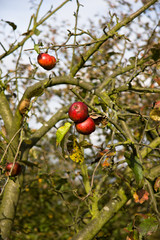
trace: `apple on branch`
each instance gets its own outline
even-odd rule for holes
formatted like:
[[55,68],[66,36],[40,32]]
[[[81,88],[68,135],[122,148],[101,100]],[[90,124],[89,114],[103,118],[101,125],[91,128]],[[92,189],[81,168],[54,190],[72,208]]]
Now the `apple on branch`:
[[20,174],[21,170],[21,165],[17,162],[14,163],[10,162],[12,163],[7,163],[6,167],[5,168],[6,175],[9,176],[9,175],[12,176],[16,176]]
[[76,130],[80,133],[84,135],[88,135],[95,131],[95,123],[93,119],[89,117],[86,119],[86,120],[80,123],[76,123]]
[[88,108],[86,104],[82,102],[76,102],[74,103],[70,106],[68,114],[69,114],[70,119],[74,121],[75,123],[79,123],[82,122],[88,118]]
[[56,64],[56,59],[55,57],[50,55],[46,53],[40,53],[37,58],[38,64],[46,70],[50,70],[54,68]]

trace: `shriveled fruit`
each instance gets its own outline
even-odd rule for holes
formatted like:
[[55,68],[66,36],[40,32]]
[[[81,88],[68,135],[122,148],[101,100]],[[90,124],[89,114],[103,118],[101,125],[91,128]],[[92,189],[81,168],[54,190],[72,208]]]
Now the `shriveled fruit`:
[[18,108],[20,113],[23,115],[24,113],[25,115],[25,112],[29,109],[30,103],[30,99],[24,99],[20,102],[19,107],[20,108]]

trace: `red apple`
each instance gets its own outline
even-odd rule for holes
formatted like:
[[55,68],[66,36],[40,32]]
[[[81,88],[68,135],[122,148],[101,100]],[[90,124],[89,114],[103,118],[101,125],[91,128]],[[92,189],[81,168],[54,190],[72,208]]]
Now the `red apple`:
[[[18,175],[21,171],[21,165],[19,163],[15,162],[16,163],[7,163],[5,170],[6,170],[6,175],[9,176],[7,175],[14,176]],[[13,166],[13,170],[12,167],[12,165]],[[10,170],[12,169],[12,171]],[[11,174],[10,172],[11,171]]]
[[86,119],[86,120],[80,123],[76,123],[76,130],[80,133],[84,135],[88,135],[95,131],[95,123],[93,119],[89,117]]
[[77,123],[82,122],[88,118],[88,109],[87,105],[82,102],[76,102],[74,103],[70,106],[68,114],[69,114],[70,119]]
[[37,60],[40,66],[42,66],[44,69],[49,70],[53,69],[54,68],[56,64],[56,60],[55,57],[50,55],[46,53],[40,53],[37,58]]

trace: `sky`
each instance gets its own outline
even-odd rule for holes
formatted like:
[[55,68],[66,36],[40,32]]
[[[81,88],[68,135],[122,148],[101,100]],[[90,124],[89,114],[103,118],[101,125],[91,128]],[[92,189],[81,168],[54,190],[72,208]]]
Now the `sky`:
[[[0,20],[10,21],[16,23],[17,27],[20,32],[25,32],[28,25],[29,20],[34,11],[31,7],[32,6],[31,1],[36,3],[37,4],[41,1],[39,0],[0,0]],[[80,14],[79,22],[80,26],[83,23],[87,24],[88,19],[95,19],[96,22],[95,16],[96,14],[101,15],[105,15],[107,16],[110,10],[107,4],[107,0],[79,0],[80,4],[84,5],[81,7],[79,12]],[[75,10],[76,12],[76,0],[72,0],[66,4],[56,13],[57,19],[59,21],[65,20],[69,21],[73,25],[75,20],[73,14]],[[52,5],[54,10],[58,5],[64,2],[64,0],[43,0],[39,16],[43,15],[49,10]],[[136,3],[136,7],[140,7],[137,5],[142,5],[140,0]],[[112,3],[115,4],[117,0],[112,0]],[[10,26],[6,27],[6,31],[9,30]],[[129,2],[134,2],[135,4],[135,0],[129,0]]]
[[[35,9],[31,9],[32,3],[38,4],[41,0],[0,0],[0,36],[0,40],[6,49],[8,49],[8,44],[6,43],[10,40],[12,44],[12,41],[10,39],[10,36],[14,36],[14,40],[21,40],[20,35],[27,31],[28,24],[31,16],[35,11]],[[78,27],[80,28],[85,26],[85,30],[87,30],[87,23],[89,23],[88,19],[93,19],[94,23],[98,25],[99,18],[95,15],[102,16],[109,16],[109,11],[114,11],[114,9],[109,9],[107,4],[107,0],[78,0],[82,6],[79,11]],[[60,22],[65,21],[70,24],[69,29],[72,31],[74,27],[75,19],[73,15],[76,10],[77,6],[76,4],[76,0],[72,0],[65,4],[61,9],[56,12],[56,23],[54,24],[60,25]],[[53,5],[53,10],[62,3],[65,1],[63,0],[43,0],[42,6],[41,6],[39,14],[39,18],[42,17]],[[17,30],[13,32],[11,26],[5,24],[5,36],[1,27],[2,23],[4,26],[4,21],[9,21],[15,23],[17,26]],[[9,56],[3,60],[4,64],[10,60],[10,56]],[[138,8],[141,3],[140,0],[134,5]],[[5,51],[3,49],[0,45],[0,55]],[[30,42],[28,41],[25,46],[26,47],[30,48],[29,44]],[[117,0],[112,0],[112,4],[116,4]],[[135,0],[129,0],[129,2],[135,3]],[[6,42],[5,37],[8,38]],[[59,43],[63,43],[63,40]],[[68,32],[65,33],[68,34]],[[33,48],[33,43],[32,46]]]
[[[0,19],[6,20],[9,21],[13,21],[18,27],[20,29],[25,31],[25,26],[27,26],[32,12],[33,12],[33,9],[31,9],[31,4],[29,0],[0,0]],[[81,16],[83,16],[84,17],[79,20],[85,22],[88,18],[93,16],[97,13],[105,13],[106,10],[107,12],[107,6],[104,0],[98,0],[100,4],[97,4],[97,0],[81,0],[80,3],[82,3],[84,7],[81,7],[80,10]],[[58,12],[58,14],[59,20],[66,19],[70,20],[71,24],[73,18],[74,20],[73,13],[76,9],[76,2],[77,1],[73,0],[69,2]],[[50,9],[51,5],[55,8],[64,1],[62,0],[44,0],[41,8],[40,15],[44,14]],[[38,3],[40,1],[36,0],[34,2]],[[89,12],[88,14],[88,10],[89,8]]]
[[[37,4],[41,1],[39,0],[0,0],[0,24],[4,25],[4,21],[8,21],[12,22],[17,25],[17,29],[13,32],[11,27],[7,23],[5,26],[5,37],[2,28],[0,30],[0,40],[6,49],[8,49],[8,44],[6,43],[10,40],[9,37],[14,35],[15,40],[20,40],[19,36],[23,33],[27,31],[27,29],[31,15],[35,13],[35,9],[31,8],[31,1]],[[108,11],[106,2],[103,0],[98,0],[98,5],[96,0],[78,0],[83,5],[80,9],[79,14],[80,12],[80,17],[78,20],[79,26],[85,24],[87,27],[88,18],[95,19],[95,14],[99,15],[106,14]],[[72,30],[74,26],[75,18],[73,15],[76,10],[77,6],[76,4],[76,0],[72,0],[65,4],[61,9],[56,12],[56,24],[60,26],[60,22],[65,21],[71,25],[68,29]],[[65,1],[63,0],[43,0],[40,10],[39,15],[39,19],[47,13],[51,8],[52,5],[54,9]],[[6,58],[2,60],[6,63],[6,61],[10,61],[10,55]],[[4,51],[0,45],[0,53],[1,55]],[[29,40],[25,46],[29,46]],[[7,41],[4,39],[9,35]],[[11,42],[12,44],[13,38]],[[68,32],[65,33],[68,34]],[[88,11],[89,8],[89,13]],[[63,38],[62,41],[63,43]],[[33,43],[32,46],[33,48]]]

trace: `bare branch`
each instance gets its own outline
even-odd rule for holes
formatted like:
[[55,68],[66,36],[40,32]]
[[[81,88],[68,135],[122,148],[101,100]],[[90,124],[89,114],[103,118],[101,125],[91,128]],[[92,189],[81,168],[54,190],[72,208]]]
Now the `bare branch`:
[[83,59],[80,58],[78,64],[74,66],[74,67],[71,72],[71,76],[75,76],[77,72],[78,72],[80,68],[82,68],[85,62],[100,48],[100,46],[110,38],[114,36],[118,30],[119,30],[124,26],[125,26],[135,19],[137,17],[152,5],[159,0],[152,0],[147,3],[147,4],[142,7],[137,11],[129,16],[124,18],[121,22],[117,23],[113,28],[104,34],[101,38],[97,39],[99,41],[84,54]]
[[[2,59],[12,53],[20,47],[23,46],[26,41],[33,35],[34,35],[34,33],[37,27],[47,20],[52,15],[56,12],[63,6],[68,2],[71,0],[67,0],[65,1],[61,4],[54,10],[48,13],[46,17],[41,19],[40,21],[34,23],[34,25],[32,29],[28,30],[28,34],[26,34],[26,35],[21,42],[18,42],[15,46],[11,45],[12,46],[8,49],[10,50],[5,51],[5,54],[4,52],[1,56],[0,54],[0,59]],[[37,11],[38,13],[39,9],[39,7]]]
[[[34,146],[54,125],[59,121],[65,118],[66,118],[66,112],[68,111],[69,107],[70,106],[67,106],[63,107],[47,121],[45,122],[43,126],[34,133],[29,139],[29,144],[27,144],[28,148],[30,148]],[[25,144],[25,141],[24,142]]]

